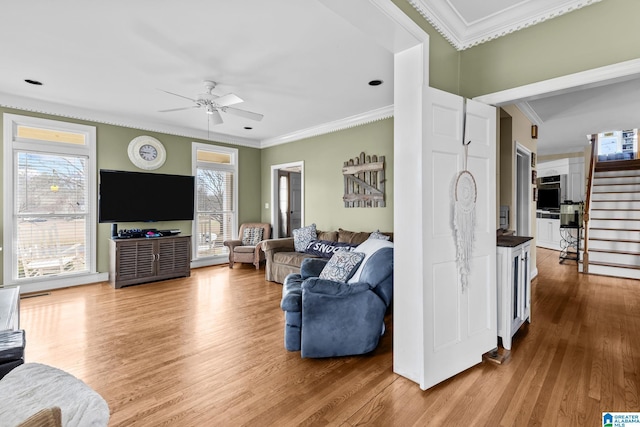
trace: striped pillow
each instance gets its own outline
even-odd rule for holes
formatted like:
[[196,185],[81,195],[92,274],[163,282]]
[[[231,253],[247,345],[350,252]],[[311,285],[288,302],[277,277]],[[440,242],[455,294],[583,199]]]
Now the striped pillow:
[[259,227],[249,227],[244,229],[242,240],[242,244],[246,246],[256,246],[263,238],[263,228]]

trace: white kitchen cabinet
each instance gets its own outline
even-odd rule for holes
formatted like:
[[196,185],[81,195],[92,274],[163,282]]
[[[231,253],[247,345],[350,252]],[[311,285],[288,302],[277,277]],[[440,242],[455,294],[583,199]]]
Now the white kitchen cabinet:
[[531,290],[530,263],[531,237],[510,236],[498,237],[497,256],[498,326],[498,335],[502,340],[503,347],[507,350],[511,350],[512,338],[524,322],[531,322]]
[[569,172],[567,182],[566,198],[575,202],[584,201],[585,199],[586,186],[584,168],[584,159],[579,158],[574,161],[569,163]]
[[548,213],[539,211],[537,214],[537,223],[536,246],[561,251],[560,243],[561,241],[559,213]]
[[576,202],[585,200],[585,193],[586,185],[584,168],[585,166],[584,157],[571,157],[545,162],[538,163],[537,176],[541,178],[558,175],[567,175],[566,188],[562,189],[563,200],[571,200]]

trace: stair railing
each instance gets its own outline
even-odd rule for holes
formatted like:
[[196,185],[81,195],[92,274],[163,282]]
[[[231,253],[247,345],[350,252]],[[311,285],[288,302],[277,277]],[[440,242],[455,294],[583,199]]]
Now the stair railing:
[[591,155],[587,179],[586,198],[583,215],[584,228],[584,245],[582,263],[583,261],[583,272],[588,274],[589,270],[589,228],[591,201],[593,182],[595,171],[595,166],[597,159],[597,135],[595,134],[591,136]]

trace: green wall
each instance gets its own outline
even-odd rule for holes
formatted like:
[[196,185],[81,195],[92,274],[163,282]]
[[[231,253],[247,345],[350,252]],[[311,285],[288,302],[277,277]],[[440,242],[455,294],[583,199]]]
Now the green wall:
[[[262,149],[262,221],[271,223],[271,209],[264,209],[265,202],[271,204],[271,166],[291,162],[304,161],[304,177],[305,181],[304,196],[305,225],[315,223],[320,230],[336,230],[340,227],[346,229],[356,231],[372,231],[378,229],[382,231],[393,231],[393,119],[387,119],[368,124],[295,142]],[[385,155],[386,187],[386,207],[366,208],[345,208],[342,198],[344,193],[344,184],[342,172],[343,162],[358,156],[362,152],[368,155]]]
[[[166,148],[167,159],[164,165],[153,172],[171,174],[192,175],[191,156],[191,142],[199,142],[225,146],[231,145],[220,143],[111,125],[28,112],[12,109],[0,108],[0,113],[9,113],[82,124],[96,127],[97,150],[97,169],[109,169],[133,171],[141,171],[128,160],[127,149],[130,140],[141,135],[150,135],[160,140]],[[235,146],[239,151],[239,223],[260,220],[260,149]],[[97,272],[108,272],[109,255],[110,224],[98,224],[97,233]],[[118,228],[154,228],[161,229],[180,228],[184,235],[190,235],[192,222],[188,221],[171,221],[173,222],[141,223],[119,223]],[[134,196],[126,194],[126,189],[123,189],[123,197]],[[0,120],[0,128],[4,125]]]
[[541,23],[461,52],[460,92],[468,97],[482,95],[633,59],[640,58],[640,26],[637,21],[640,14],[640,0],[606,0]]

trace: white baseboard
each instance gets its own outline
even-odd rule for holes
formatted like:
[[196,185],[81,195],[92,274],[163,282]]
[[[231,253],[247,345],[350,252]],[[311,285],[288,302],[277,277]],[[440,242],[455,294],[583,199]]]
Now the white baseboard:
[[27,281],[17,283],[7,284],[7,286],[13,286],[20,285],[20,294],[36,292],[40,292],[64,288],[109,281],[109,273],[101,273],[94,273],[75,275],[62,276],[56,278],[29,282]]

